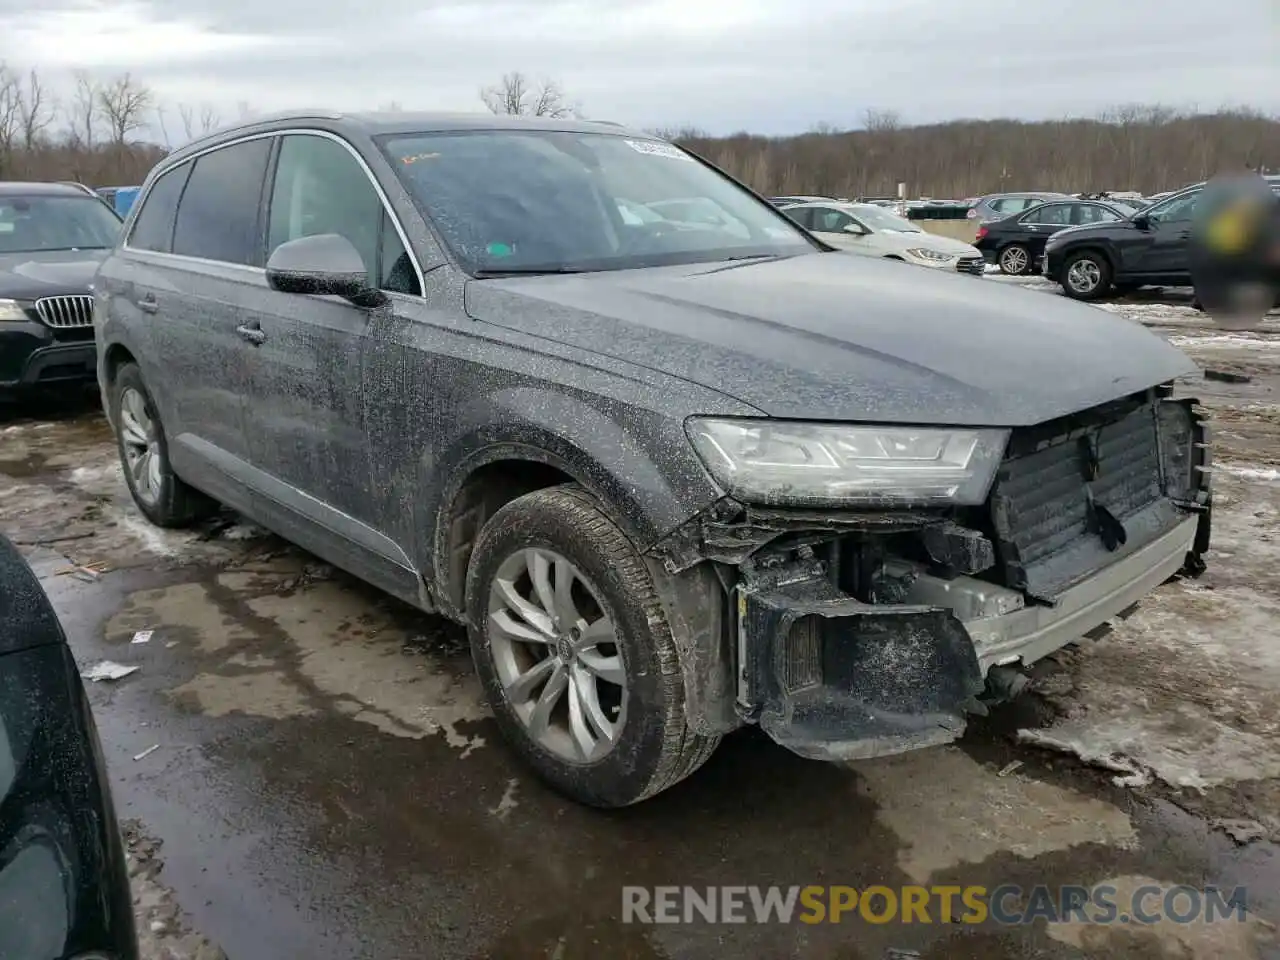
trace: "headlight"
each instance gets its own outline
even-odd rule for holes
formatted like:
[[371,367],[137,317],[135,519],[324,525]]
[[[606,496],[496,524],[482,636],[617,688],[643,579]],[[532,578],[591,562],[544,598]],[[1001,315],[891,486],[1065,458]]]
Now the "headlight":
[[946,262],[955,259],[955,255],[951,254],[942,253],[924,248],[913,248],[906,251],[908,255],[916,258],[936,262]]
[[9,321],[28,321],[29,317],[22,305],[17,301],[9,299],[0,299],[0,322]]
[[694,448],[716,481],[731,495],[747,502],[780,505],[842,506],[977,505],[985,500],[1008,439],[1007,430],[823,424],[765,420],[690,418],[686,428]]

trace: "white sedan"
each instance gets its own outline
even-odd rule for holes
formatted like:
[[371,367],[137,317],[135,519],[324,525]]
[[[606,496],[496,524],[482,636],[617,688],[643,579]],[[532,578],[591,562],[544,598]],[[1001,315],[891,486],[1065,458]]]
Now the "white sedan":
[[971,244],[926,232],[910,221],[872,204],[844,202],[807,202],[781,207],[783,213],[829,245],[855,254],[899,260],[930,268],[951,270],[976,276],[985,275],[985,260],[980,251]]

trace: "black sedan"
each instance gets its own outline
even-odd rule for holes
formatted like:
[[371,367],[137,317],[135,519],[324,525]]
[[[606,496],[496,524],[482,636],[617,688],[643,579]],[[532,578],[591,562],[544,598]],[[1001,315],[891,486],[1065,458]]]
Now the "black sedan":
[[1135,212],[1133,208],[1113,201],[1072,200],[1044,203],[1032,209],[979,227],[974,245],[982,252],[987,261],[998,265],[1003,273],[1013,275],[1027,274],[1038,268],[1048,238],[1058,231],[1072,226],[1125,220]]
[[78,671],[60,624],[37,578],[12,544],[0,534],[0,958],[7,960],[82,960],[89,958],[137,960],[138,950],[123,848],[109,791],[99,740]]
[[0,399],[43,387],[94,383],[96,375],[96,358],[92,320],[92,295],[89,285],[103,256],[116,244],[123,221],[104,200],[80,185],[46,183],[0,182]]

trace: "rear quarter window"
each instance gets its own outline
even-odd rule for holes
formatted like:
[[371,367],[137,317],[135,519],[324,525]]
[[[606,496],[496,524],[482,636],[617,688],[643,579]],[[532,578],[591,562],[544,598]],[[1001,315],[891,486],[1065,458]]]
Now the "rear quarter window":
[[178,206],[172,253],[228,263],[262,266],[264,261],[260,221],[262,190],[272,138],[262,138],[218,148],[197,158]]
[[191,163],[186,163],[163,174],[155,181],[138,213],[127,242],[132,249],[171,253],[176,213],[179,201],[191,170]]

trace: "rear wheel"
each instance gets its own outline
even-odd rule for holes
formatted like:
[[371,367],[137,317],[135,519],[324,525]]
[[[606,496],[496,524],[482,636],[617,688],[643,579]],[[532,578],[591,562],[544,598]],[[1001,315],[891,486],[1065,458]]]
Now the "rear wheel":
[[631,542],[594,498],[573,485],[544,489],[516,499],[494,514],[478,537],[467,572],[467,612],[473,659],[498,723],[511,748],[547,783],[576,800],[597,807],[619,807],[641,801],[677,783],[707,761],[720,738],[695,735],[686,725],[683,677],[674,640],[645,563]]
[[1031,259],[1028,249],[1023,245],[1014,243],[1007,246],[1000,253],[998,262],[1001,272],[1008,275],[1018,276],[1025,275],[1031,269]]
[[189,525],[216,512],[219,505],[180,480],[172,470],[164,428],[136,363],[127,363],[118,369],[111,391],[112,419],[116,426],[117,446],[127,485],[135,503],[148,520],[161,527],[181,527]]
[[1091,249],[1070,255],[1063,265],[1061,281],[1064,293],[1071,298],[1086,301],[1093,301],[1103,297],[1110,291],[1112,273],[1109,263],[1102,254]]

